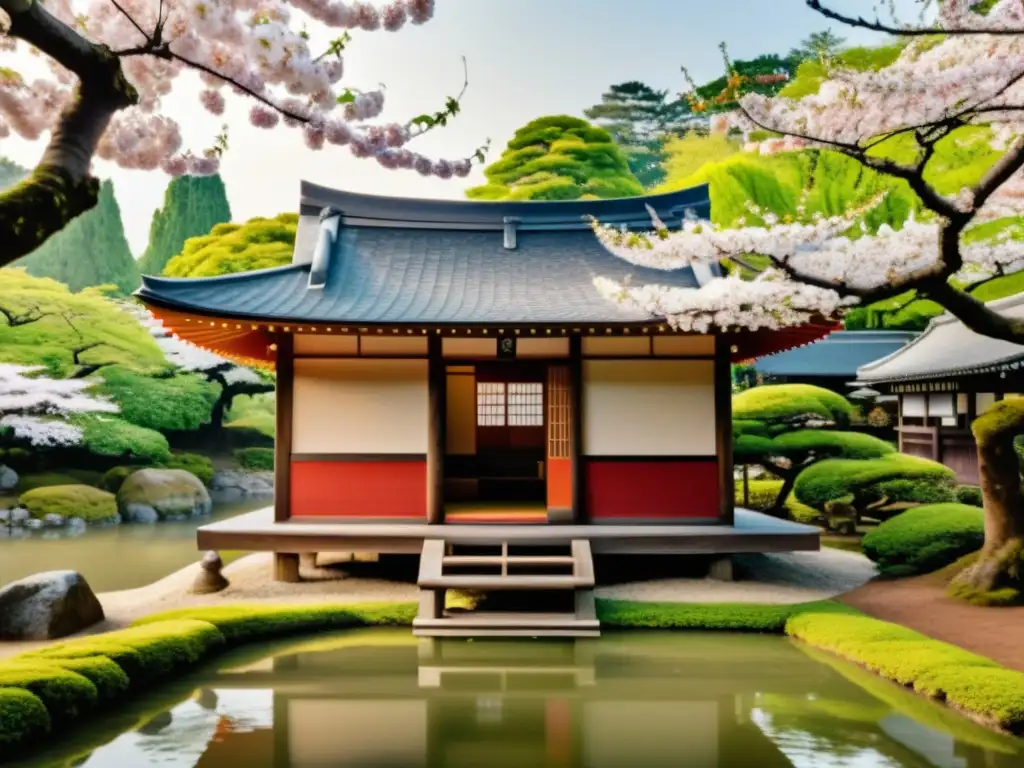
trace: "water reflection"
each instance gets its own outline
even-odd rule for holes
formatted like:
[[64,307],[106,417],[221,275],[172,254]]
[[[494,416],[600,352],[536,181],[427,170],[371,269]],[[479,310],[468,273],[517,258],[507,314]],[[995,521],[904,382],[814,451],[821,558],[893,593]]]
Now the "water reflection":
[[[317,640],[315,649],[290,649],[271,658],[238,655],[199,677],[189,697],[91,752],[83,766],[169,766],[185,768],[324,768],[338,766],[365,768],[527,766],[607,768],[669,766],[704,768],[1007,768],[1024,764],[1024,752],[1015,740],[995,734],[892,686],[878,694],[853,683],[843,668],[825,664],[781,638],[714,635],[624,634],[577,642],[515,642],[415,641],[405,630],[361,632]],[[61,765],[59,754],[33,765]]]

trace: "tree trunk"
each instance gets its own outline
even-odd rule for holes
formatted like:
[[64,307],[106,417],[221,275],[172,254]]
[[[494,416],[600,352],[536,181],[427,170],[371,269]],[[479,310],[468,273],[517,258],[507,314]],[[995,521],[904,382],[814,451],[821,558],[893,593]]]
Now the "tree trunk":
[[1024,497],[1021,492],[1021,468],[1014,446],[1014,438],[1024,430],[1024,404],[1018,399],[998,402],[974,422],[973,429],[977,444],[984,509],[985,541],[978,560],[955,577],[951,585],[952,595],[982,604],[1008,604],[1021,602],[1024,597]]
[[788,519],[789,515],[785,505],[787,500],[792,492],[799,472],[804,467],[800,467],[793,471],[783,473],[778,467],[773,467],[772,472],[783,478],[783,484],[779,493],[771,508],[766,512],[771,515],[783,519]]

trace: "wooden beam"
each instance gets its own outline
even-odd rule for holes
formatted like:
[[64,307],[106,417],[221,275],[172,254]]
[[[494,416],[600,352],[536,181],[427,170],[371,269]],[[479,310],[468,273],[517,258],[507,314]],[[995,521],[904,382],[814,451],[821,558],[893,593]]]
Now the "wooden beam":
[[586,467],[581,457],[583,435],[582,422],[583,376],[582,339],[579,335],[570,337],[569,362],[569,390],[571,407],[570,424],[571,429],[570,454],[572,469],[572,523],[579,524],[585,522],[587,517],[586,504]]
[[445,365],[442,353],[442,339],[437,334],[428,338],[428,441],[427,464],[427,504],[426,515],[428,524],[443,523],[444,485],[444,463],[446,448],[446,395],[447,381]]
[[291,514],[291,459],[293,416],[294,378],[294,343],[292,334],[278,334],[276,342],[276,416],[274,458],[274,509],[276,521],[284,521],[289,519]]
[[726,525],[734,525],[735,515],[734,483],[733,479],[731,361],[730,346],[720,335],[716,340],[716,352],[714,370],[716,441],[716,452],[718,457],[721,522]]

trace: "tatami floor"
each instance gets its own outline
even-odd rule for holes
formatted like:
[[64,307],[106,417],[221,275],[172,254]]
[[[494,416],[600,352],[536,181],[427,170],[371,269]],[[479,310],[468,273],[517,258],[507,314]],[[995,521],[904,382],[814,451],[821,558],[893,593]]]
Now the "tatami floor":
[[446,523],[494,523],[543,524],[547,522],[547,510],[544,502],[499,502],[473,501],[469,502],[446,503],[444,509],[444,518]]

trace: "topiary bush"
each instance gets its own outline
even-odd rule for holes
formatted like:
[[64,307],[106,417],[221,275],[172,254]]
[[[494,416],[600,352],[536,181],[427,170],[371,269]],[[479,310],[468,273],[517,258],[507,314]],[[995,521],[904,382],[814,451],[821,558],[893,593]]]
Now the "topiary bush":
[[243,468],[253,470],[273,470],[274,466],[274,452],[273,448],[253,447],[237,449],[234,454],[239,463]]
[[955,498],[955,472],[943,465],[926,459],[899,453],[895,453],[874,459],[827,459],[803,470],[796,480],[794,491],[798,500],[817,509],[824,509],[829,502],[840,501],[851,504],[862,514],[869,506],[884,504],[908,505],[945,502],[953,502]]
[[0,746],[22,744],[39,739],[49,731],[51,722],[49,714],[41,699],[29,690],[18,688],[0,687]]
[[48,514],[56,514],[65,519],[77,517],[88,523],[99,523],[112,521],[118,517],[116,499],[113,494],[90,486],[80,485],[60,485],[33,489],[20,495],[18,504],[28,510],[34,518],[42,519]]
[[971,485],[958,485],[955,491],[957,503],[978,507],[983,507],[983,496],[980,487]]
[[98,692],[96,686],[85,677],[74,672],[41,661],[36,663],[24,662],[13,662],[0,665],[0,688],[8,687],[21,688],[35,694],[44,704],[53,724],[66,723],[93,708],[98,700]]
[[131,461],[138,461],[146,463],[156,463],[170,458],[170,449],[166,438],[160,432],[133,424],[118,418],[96,415],[84,415],[73,419],[74,423],[83,429],[83,445],[92,453],[102,456]]
[[210,459],[199,454],[182,452],[175,453],[167,460],[159,465],[164,468],[185,470],[196,476],[205,486],[210,486],[214,473],[214,467]]
[[866,535],[862,541],[862,548],[867,557],[878,564],[881,573],[892,576],[903,576],[929,572],[939,569],[980,548],[984,541],[984,520],[982,509],[962,504],[949,503],[921,506],[907,511],[883,523]]

